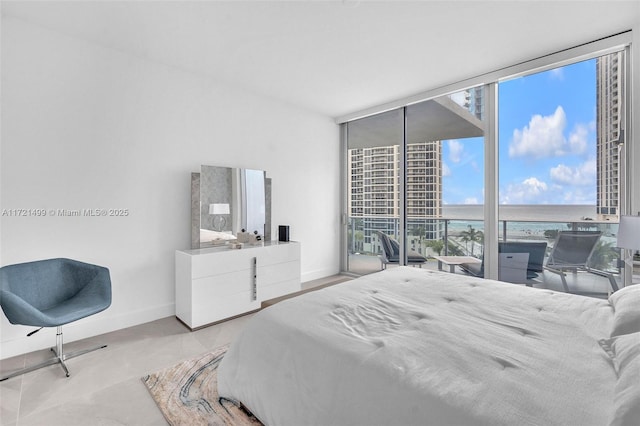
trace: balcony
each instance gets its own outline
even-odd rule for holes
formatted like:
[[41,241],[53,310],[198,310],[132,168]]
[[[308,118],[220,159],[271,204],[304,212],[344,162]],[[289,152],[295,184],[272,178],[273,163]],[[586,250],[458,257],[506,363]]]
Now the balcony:
[[[546,242],[547,248],[544,258],[545,264],[559,230],[600,230],[602,235],[591,258],[592,268],[609,272],[617,283],[621,283],[620,252],[615,247],[617,223],[613,222],[577,219],[537,220],[521,217],[506,217],[499,221],[499,241]],[[408,241],[409,249],[431,256],[438,253],[430,247],[431,241],[442,240],[442,255],[464,255],[482,258],[484,249],[483,239],[469,240],[464,233],[469,230],[469,226],[476,231],[483,231],[484,222],[478,217],[464,218],[459,216],[412,218],[412,212],[416,214],[423,213],[426,209],[408,208]],[[605,298],[613,291],[607,278],[587,272],[580,272],[576,274],[567,273],[567,281],[572,292],[592,297]],[[360,250],[349,252],[349,270],[354,273],[365,274],[380,271],[379,248],[373,242],[365,247],[359,244]],[[543,269],[537,276],[527,279],[527,285],[559,291],[564,291],[560,276]],[[389,215],[385,232],[397,239],[398,219]],[[366,220],[362,218],[360,223],[350,221],[353,230],[368,231],[362,227]],[[430,260],[425,267],[437,269],[437,262]],[[425,233],[421,236],[417,234],[418,229]],[[355,240],[348,243],[355,246]],[[355,233],[349,232],[349,238]],[[387,213],[393,210],[388,208]]]

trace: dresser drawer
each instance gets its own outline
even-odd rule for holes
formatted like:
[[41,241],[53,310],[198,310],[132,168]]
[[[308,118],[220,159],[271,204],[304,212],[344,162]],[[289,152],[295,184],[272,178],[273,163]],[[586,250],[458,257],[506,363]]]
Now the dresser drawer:
[[300,290],[300,244],[296,242],[284,243],[271,242],[258,246],[246,246],[241,249],[229,249],[224,247],[186,251],[176,251],[176,316],[189,327],[193,329],[259,309],[262,300],[274,298]]
[[257,254],[251,255],[251,251],[244,251],[240,250],[229,250],[213,253],[197,256],[192,256],[192,268],[191,273],[193,279],[196,279],[209,276],[220,275],[238,271],[250,269],[253,263],[253,259]]

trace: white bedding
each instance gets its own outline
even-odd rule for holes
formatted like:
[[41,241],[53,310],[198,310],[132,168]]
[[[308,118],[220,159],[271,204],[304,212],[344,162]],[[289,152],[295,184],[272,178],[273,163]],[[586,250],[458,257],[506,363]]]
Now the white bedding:
[[283,301],[256,314],[233,343],[218,369],[219,395],[241,402],[266,425],[590,425],[607,425],[613,414],[613,390],[618,378],[610,360],[597,341],[610,336],[613,320],[613,309],[607,301],[410,267],[399,267]]
[[219,241],[224,241],[235,240],[236,236],[231,233],[231,231],[217,231],[205,229],[200,229],[200,243],[211,243]]

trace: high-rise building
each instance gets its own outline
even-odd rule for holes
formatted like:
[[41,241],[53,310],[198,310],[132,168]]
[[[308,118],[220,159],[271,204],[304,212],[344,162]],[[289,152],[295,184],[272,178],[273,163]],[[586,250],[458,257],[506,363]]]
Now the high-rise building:
[[596,59],[596,72],[597,136],[597,194],[596,209],[599,220],[618,220],[619,214],[620,179],[619,158],[619,146],[621,135],[624,99],[623,58],[622,53],[613,53]]
[[377,240],[374,235],[374,231],[380,231],[388,235],[396,236],[398,232],[399,204],[399,156],[398,151],[399,145],[350,149],[348,153],[348,162],[350,170],[350,175],[348,191],[348,198],[353,236],[351,240],[354,245],[352,251],[367,251],[376,252],[378,248],[373,246]]
[[[353,221],[358,223],[354,227],[354,232],[362,232],[361,238],[353,238],[353,243],[361,245],[354,250],[375,251],[371,245],[377,241],[373,235],[376,230],[392,236],[399,235],[399,145],[379,147],[349,149],[348,154],[350,173],[348,196],[349,214]],[[440,141],[421,142],[407,145],[407,178],[406,191],[407,213],[407,226],[410,235],[416,235],[428,239],[441,238],[444,224],[440,221],[432,219],[442,216],[442,158]]]
[[444,221],[431,219],[442,217],[442,141],[426,141],[428,142],[416,143],[407,145],[407,177],[406,184],[407,226],[409,234],[428,239],[440,239],[444,230]]

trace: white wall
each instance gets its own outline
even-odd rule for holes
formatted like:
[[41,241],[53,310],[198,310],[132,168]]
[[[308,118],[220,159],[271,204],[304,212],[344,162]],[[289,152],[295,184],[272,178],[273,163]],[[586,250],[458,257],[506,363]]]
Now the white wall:
[[[1,209],[129,209],[126,217],[61,217],[48,214],[44,217],[24,217],[2,216],[0,243],[1,265],[52,257],[68,257],[110,267],[114,302],[108,310],[65,327],[65,339],[70,341],[174,315],[174,251],[190,247],[190,174],[204,164],[264,169],[273,181],[273,235],[277,235],[277,224],[291,225],[291,239],[302,242],[302,272],[303,282],[339,272],[339,131],[332,119],[216,83],[206,78],[49,31],[11,18],[2,18],[2,82]],[[11,325],[2,314],[0,357],[4,358],[53,345],[55,330],[48,329],[26,339],[29,327]]]

